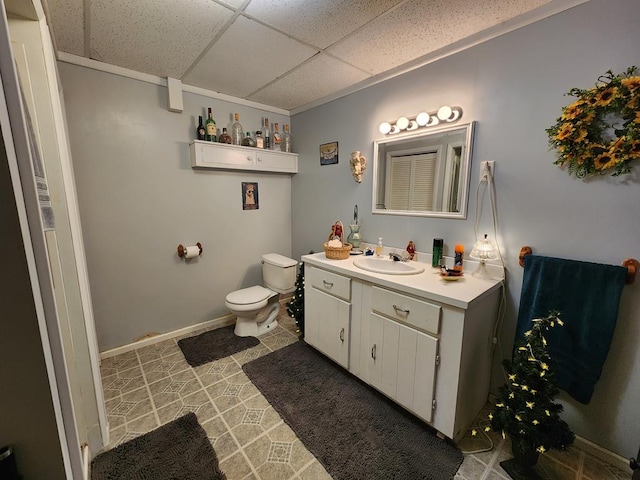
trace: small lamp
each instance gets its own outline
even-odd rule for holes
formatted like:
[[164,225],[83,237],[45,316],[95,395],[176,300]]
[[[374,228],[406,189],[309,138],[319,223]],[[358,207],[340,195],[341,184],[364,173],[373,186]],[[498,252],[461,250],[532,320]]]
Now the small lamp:
[[479,260],[480,263],[477,270],[472,273],[472,276],[479,278],[492,279],[486,268],[486,261],[490,260],[494,260],[498,258],[497,251],[493,244],[488,239],[486,233],[483,239],[476,242],[469,256],[474,259]]

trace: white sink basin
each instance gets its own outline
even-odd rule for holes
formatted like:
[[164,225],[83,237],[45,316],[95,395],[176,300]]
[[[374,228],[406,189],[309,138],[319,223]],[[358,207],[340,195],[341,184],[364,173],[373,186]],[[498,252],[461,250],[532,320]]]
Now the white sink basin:
[[354,265],[361,269],[377,273],[393,275],[410,275],[422,273],[425,269],[421,265],[411,261],[406,262],[396,261],[385,257],[361,256],[353,260]]

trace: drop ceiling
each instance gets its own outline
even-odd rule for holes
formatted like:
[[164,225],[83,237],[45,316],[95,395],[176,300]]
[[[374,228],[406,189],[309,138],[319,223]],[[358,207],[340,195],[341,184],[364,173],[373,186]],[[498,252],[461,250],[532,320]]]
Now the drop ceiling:
[[505,32],[543,18],[581,3],[586,0],[138,0],[46,0],[57,50],[69,54],[65,58],[82,57],[155,76],[176,78],[189,85],[278,108],[294,113],[357,90]]

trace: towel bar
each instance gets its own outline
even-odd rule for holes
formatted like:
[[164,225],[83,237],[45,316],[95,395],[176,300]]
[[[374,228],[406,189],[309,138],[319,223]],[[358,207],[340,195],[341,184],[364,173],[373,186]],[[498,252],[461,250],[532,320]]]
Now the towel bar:
[[[627,271],[626,284],[633,284],[635,280],[636,274],[640,266],[640,262],[638,260],[631,258],[627,258],[622,262],[622,266],[626,267]],[[532,249],[528,246],[523,246],[520,251],[519,256],[519,265],[524,268],[524,257],[529,254],[532,254]]]

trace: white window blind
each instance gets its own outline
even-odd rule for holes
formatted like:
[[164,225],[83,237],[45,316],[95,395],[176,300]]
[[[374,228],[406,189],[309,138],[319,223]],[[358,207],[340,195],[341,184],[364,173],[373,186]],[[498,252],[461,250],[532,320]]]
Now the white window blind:
[[432,210],[436,175],[437,155],[433,153],[416,155],[405,155],[390,158],[390,174],[391,181],[387,188],[386,208],[394,210]]

